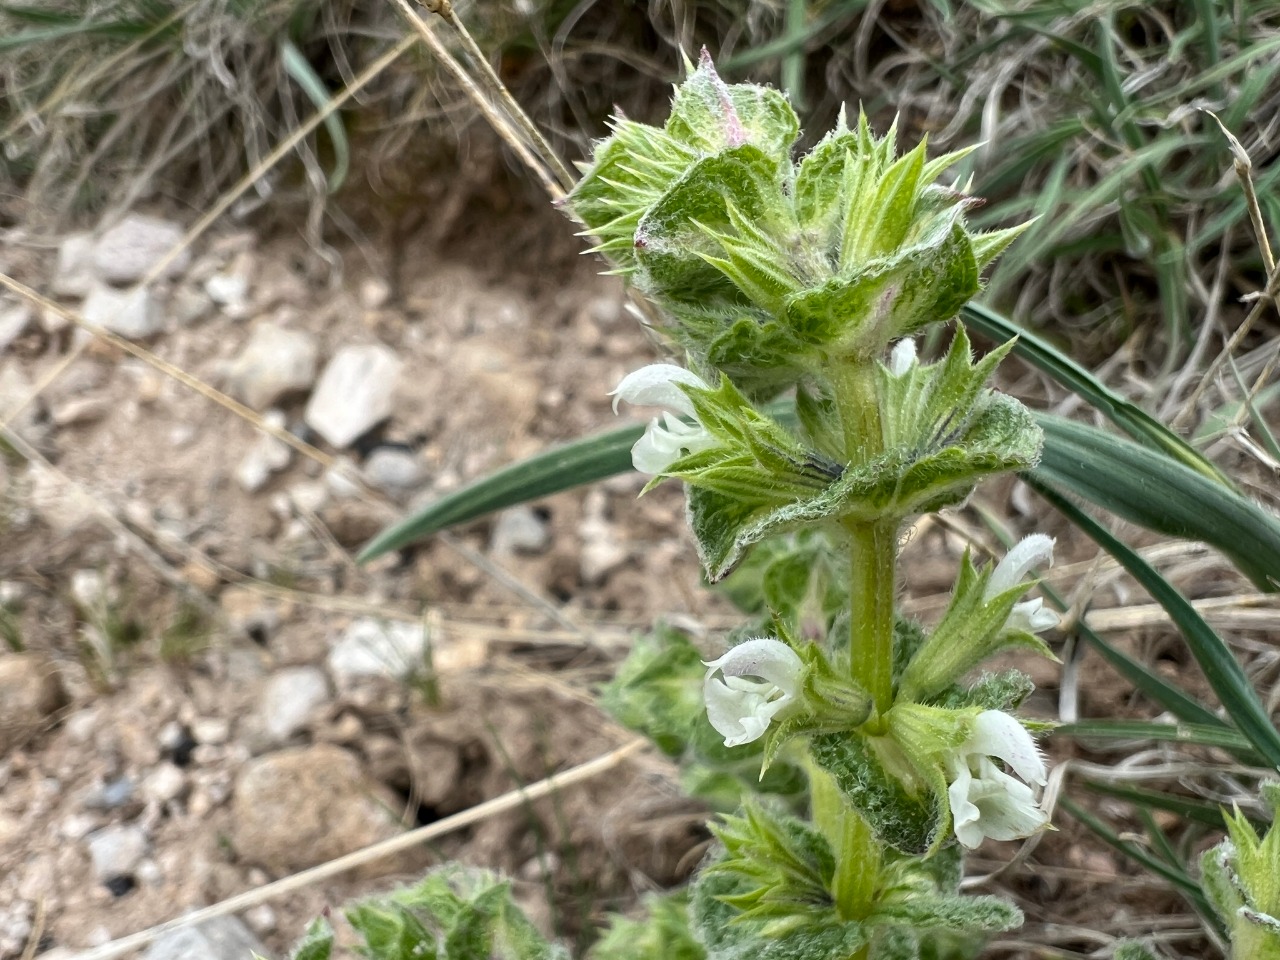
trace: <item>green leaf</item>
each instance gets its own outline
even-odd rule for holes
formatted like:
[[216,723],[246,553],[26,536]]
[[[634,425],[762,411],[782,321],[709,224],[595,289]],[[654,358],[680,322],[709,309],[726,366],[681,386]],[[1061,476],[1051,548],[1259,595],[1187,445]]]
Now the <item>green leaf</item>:
[[1250,500],[1185,465],[1155,451],[1091,427],[1046,414],[1036,416],[1046,435],[1045,453],[1033,475],[1036,480],[1079,495],[1128,520],[1172,537],[1202,540],[1220,549],[1261,589],[1273,591],[1280,587],[1280,520]]
[[981,304],[969,303],[960,310],[963,323],[997,342],[1015,341],[1014,353],[1044,372],[1102,412],[1120,428],[1144,446],[1159,451],[1229,489],[1233,489],[1231,482],[1215,465],[1183,440],[1136,405],[1112,391],[1091,373],[1041,338]]
[[325,919],[319,918],[311,923],[302,939],[294,947],[290,955],[290,960],[330,960],[334,942],[334,934],[331,926]]
[[706,952],[693,936],[688,915],[688,892],[684,890],[668,895],[647,897],[644,903],[645,914],[636,920],[614,915],[603,937],[592,947],[588,955],[593,960],[706,960]]
[[373,960],[435,960],[438,956],[436,938],[406,907],[393,901],[366,900],[349,906],[345,912],[348,921],[364,938],[366,945],[361,952]]
[[[293,42],[287,37],[281,40],[280,47],[282,62],[286,72],[296,82],[318,110],[326,109],[331,99],[330,93],[312,67]],[[327,182],[327,192],[333,194],[342,186],[349,170],[350,150],[340,114],[336,111],[329,111],[324,117],[324,124],[334,151],[334,163]]]
[[630,449],[643,433],[643,426],[627,426],[550,449],[495,472],[441,498],[381,531],[358,555],[357,563],[365,563],[381,555],[426,538],[434,533],[508,507],[632,470]]
[[863,818],[880,841],[906,854],[921,856],[934,846],[943,820],[938,799],[925,787],[915,794],[908,791],[898,778],[886,771],[865,737],[845,733],[814,736],[810,744],[811,754],[815,762],[831,775],[847,801]]
[[1141,810],[1165,810],[1188,820],[1197,822],[1218,830],[1223,828],[1222,808],[1217,804],[1173,795],[1160,791],[1124,786],[1091,780],[1087,780],[1084,785],[1090,791],[1129,802]]
[[1058,493],[1042,483],[1032,480],[1032,485],[1062,513],[1116,559],[1165,609],[1182,634],[1203,673],[1235,724],[1270,765],[1280,768],[1280,736],[1243,670],[1224,642],[1186,599],[1137,554]]
[[911,892],[897,899],[877,905],[869,919],[871,923],[899,923],[915,930],[941,929],[994,933],[1015,929],[1024,923],[1022,912],[1013,904],[995,896],[964,896]]
[[1256,764],[1260,759],[1257,752],[1242,734],[1221,724],[1209,725],[1191,723],[1169,724],[1143,720],[1085,720],[1056,726],[1052,734],[1077,738],[1130,739],[1152,740],[1217,747],[1235,754],[1245,762]]
[[752,84],[726,84],[719,77],[709,54],[704,47],[696,70],[677,88],[665,129],[670,136],[701,153],[714,153],[748,143],[755,145],[778,163],[786,161],[799,134],[799,121],[785,95],[774,89]]
[[634,234],[637,261],[642,269],[636,281],[646,292],[666,302],[703,304],[709,299],[743,302],[735,286],[719,269],[702,259],[720,252],[720,244],[709,237],[708,232],[734,235],[734,214],[762,227],[777,220],[786,210],[780,191],[776,161],[750,143],[697,159],[665,193],[642,215]]

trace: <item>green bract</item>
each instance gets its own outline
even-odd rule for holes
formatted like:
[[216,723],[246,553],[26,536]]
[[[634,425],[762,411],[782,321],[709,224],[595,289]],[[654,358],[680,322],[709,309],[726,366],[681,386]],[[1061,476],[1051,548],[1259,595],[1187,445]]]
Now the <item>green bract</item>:
[[963,214],[975,200],[936,181],[963,152],[926,161],[923,143],[900,158],[895,152],[895,131],[874,138],[863,115],[851,130],[844,119],[808,154],[795,163],[792,154],[799,131],[798,118],[781,92],[753,85],[723,83],[705,51],[697,68],[677,90],[670,117],[661,129],[618,118],[569,198],[570,209],[600,243],[596,248],[671,314],[670,335],[689,352],[696,366],[720,368],[750,393],[775,392],[836,361],[877,358],[887,344],[932,322],[949,320],[979,289],[979,272],[1011,242],[1021,228],[976,235],[967,231]]
[[1280,832],[1274,823],[1262,838],[1251,822],[1237,809],[1232,815],[1224,815],[1229,839],[1204,854],[1201,862],[1206,892],[1225,922],[1230,935],[1232,960],[1280,960]]

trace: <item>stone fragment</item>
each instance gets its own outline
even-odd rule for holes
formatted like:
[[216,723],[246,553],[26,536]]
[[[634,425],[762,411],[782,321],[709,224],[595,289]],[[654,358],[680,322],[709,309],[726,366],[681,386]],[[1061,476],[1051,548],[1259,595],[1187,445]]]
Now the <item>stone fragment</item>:
[[5,350],[31,327],[34,319],[34,310],[26,303],[14,303],[0,300],[0,353]]
[[269,679],[264,689],[260,706],[260,716],[264,732],[274,744],[284,744],[304,728],[313,711],[328,701],[330,693],[327,677],[321,669],[312,665],[280,670]]
[[318,348],[313,337],[304,331],[294,330],[272,323],[262,323],[255,327],[248,341],[227,371],[226,384],[229,393],[254,409],[263,410],[287,394],[309,390],[315,381],[318,355]]
[[88,322],[129,339],[144,339],[160,333],[164,328],[164,316],[152,293],[146,288],[120,290],[103,283],[95,283],[89,291],[82,308],[82,316]]
[[179,928],[161,936],[141,955],[142,960],[245,960],[256,955],[269,957],[268,950],[242,921],[232,915],[214,918],[193,926]]
[[[92,266],[99,277],[113,284],[128,284],[143,279],[183,239],[184,231],[180,224],[140,214],[130,214],[100,236],[92,247]],[[181,273],[190,261],[189,251],[183,250],[165,269],[163,275],[171,277]]]
[[204,283],[204,290],[212,301],[223,309],[224,314],[237,318],[245,316],[248,310],[250,285],[254,268],[254,262],[252,256],[247,250],[236,255],[227,268],[210,276]]
[[379,310],[386,306],[391,296],[391,288],[387,281],[380,277],[368,277],[361,281],[358,291],[358,299],[362,307],[367,310]]
[[[235,473],[236,480],[245,491],[252,493],[261,489],[266,485],[272,474],[286,468],[292,460],[293,451],[290,446],[271,434],[261,433],[247,452],[237,467]],[[264,422],[282,430],[286,424],[285,414],[278,410],[270,410],[264,416]]]
[[131,877],[147,852],[147,838],[142,829],[135,825],[111,825],[89,835],[87,842],[94,872],[97,878],[105,883],[117,878]]
[[392,495],[398,495],[411,492],[421,486],[426,478],[426,467],[420,458],[411,451],[391,446],[380,446],[371,453],[363,467],[363,475],[370,486]]
[[392,414],[395,388],[402,364],[393,351],[380,344],[344,346],[328,363],[308,403],[305,414],[305,422],[335,448],[345,448]]
[[541,554],[549,547],[550,537],[546,522],[531,507],[520,505],[499,513],[492,530],[489,549],[497,556],[509,556],[515,554]]
[[65,236],[59,245],[52,283],[52,291],[55,296],[82,298],[88,293],[96,278],[93,263],[94,239],[89,233],[76,233]]
[[427,632],[424,624],[361,618],[351,624],[332,647],[327,660],[328,667],[336,682],[341,686],[364,677],[378,676],[396,678],[406,678],[424,669],[427,652]]
[[50,716],[68,701],[57,669],[49,660],[36,653],[0,653],[0,759],[8,756],[13,749],[20,746],[47,724]]
[[186,774],[173,763],[165,762],[158,766],[147,775],[142,784],[142,794],[147,801],[162,804],[177,800],[185,796],[190,787]]
[[291,873],[338,857],[399,833],[402,827],[390,812],[399,806],[383,788],[367,778],[353,754],[328,743],[271,753],[248,762],[241,770],[234,787],[229,838],[242,859],[277,874]]

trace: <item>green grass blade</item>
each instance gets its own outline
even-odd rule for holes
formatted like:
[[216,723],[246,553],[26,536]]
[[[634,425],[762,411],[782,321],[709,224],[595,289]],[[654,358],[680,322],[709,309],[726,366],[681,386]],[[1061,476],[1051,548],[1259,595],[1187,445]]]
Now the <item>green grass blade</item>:
[[1076,738],[1123,739],[1136,739],[1189,744],[1220,748],[1229,751],[1250,763],[1257,764],[1259,756],[1244,736],[1220,723],[1213,725],[1190,723],[1170,724],[1144,720],[1085,720],[1056,726],[1051,735]]
[[1167,811],[1218,830],[1224,829],[1220,805],[1208,802],[1169,794],[1164,792],[1086,780],[1085,785],[1090,791],[1129,802],[1139,809],[1154,809]]
[[610,477],[631,469],[630,449],[643,432],[643,426],[633,425],[559,446],[512,465],[443,497],[380,532],[359,554],[357,562],[364,563],[384,553],[398,549],[447,528],[514,505]]
[[1175,460],[1223,486],[1231,487],[1230,482],[1213,463],[1158,421],[1134,404],[1109,389],[1091,373],[1050,344],[987,307],[972,302],[963,308],[961,315],[966,326],[999,343],[1018,338],[1013,352],[1038,368],[1097,408],[1122,430],[1144,445],[1167,454]]
[[[1076,629],[1116,671],[1155,704],[1168,711],[1184,723],[1229,729],[1221,719],[1180,688],[1164,679],[1143,664],[1120,651],[1083,623],[1078,623]],[[1041,584],[1041,591],[1045,592],[1045,584]]]
[[1082,497],[1123,518],[1169,536],[1206,542],[1225,553],[1261,590],[1275,591],[1280,583],[1280,520],[1247,498],[1193,470],[1147,448],[1086,425],[1042,413],[1035,416],[1046,435],[1041,463],[1029,474],[1038,480]]
[[1239,663],[1223,641],[1186,599],[1140,556],[1063,496],[1044,483],[1031,479],[1032,485],[1055,507],[1117,560],[1169,614],[1174,623],[1179,629],[1202,672],[1236,726],[1270,765],[1280,768],[1280,736]]
[[[298,84],[317,110],[324,110],[332,97],[323,82],[291,40],[284,38],[280,44],[282,62],[287,73]],[[349,169],[350,149],[340,115],[334,110],[325,115],[324,124],[334,150],[334,165],[327,181],[327,191],[332,194],[337,191],[345,180]]]
[[1198,883],[1191,878],[1186,871],[1167,863],[1136,844],[1123,839],[1101,821],[1071,801],[1063,798],[1059,805],[1112,848],[1132,859],[1149,871],[1164,878],[1192,902],[1198,910],[1210,910]]

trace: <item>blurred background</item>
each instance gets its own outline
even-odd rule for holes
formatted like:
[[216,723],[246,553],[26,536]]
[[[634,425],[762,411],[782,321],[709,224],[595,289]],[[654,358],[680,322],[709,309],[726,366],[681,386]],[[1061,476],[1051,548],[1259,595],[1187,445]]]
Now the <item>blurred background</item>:
[[[1222,121],[1247,154],[1263,220],[1276,223],[1280,136],[1280,10],[1271,2],[1063,0],[498,0],[452,6],[476,45],[419,6],[302,0],[20,2],[0,3],[0,856],[0,958],[72,954],[458,811],[629,741],[598,709],[596,693],[632,640],[661,619],[706,640],[739,620],[728,597],[704,590],[674,485],[636,499],[644,481],[629,474],[509,510],[359,566],[353,555],[388,523],[510,462],[615,424],[606,395],[625,373],[660,355],[626,298],[487,114],[511,115],[486,82],[477,49],[566,164],[586,159],[612,113],[659,123],[686,55],[708,48],[724,78],[787,89],[811,145],[846,104],[936,153],[981,144],[960,166],[987,228],[1038,218],[993,272],[982,301],[1049,341],[1159,419],[1174,422],[1249,492],[1275,504],[1275,316],[1265,314],[1238,338],[1229,372],[1207,384],[1201,376],[1268,276]],[[248,947],[279,957],[319,912],[450,857],[507,871],[538,922],[585,951],[605,913],[684,880],[705,849],[707,806],[684,797],[671,764],[645,755],[617,774],[447,835],[434,846],[261,903],[224,920],[230,960]],[[1104,956],[1111,935],[1158,928],[1173,955],[1208,956],[1194,912],[1161,880],[1069,821],[1004,889],[1028,911],[1029,926],[989,956]],[[936,616],[965,544],[1054,523],[1019,483],[996,484],[951,523],[921,527],[908,543],[910,611]],[[1164,573],[1237,633],[1257,675],[1272,677],[1278,611],[1214,553],[1149,537],[1142,544]],[[1097,571],[1092,547],[1064,531],[1055,581],[1068,590],[1089,572],[1095,627],[1156,672],[1182,677],[1188,659],[1163,617],[1112,570]],[[1081,715],[1139,711],[1126,682],[1086,660],[1067,692]],[[1089,420],[1081,399],[1027,365],[1008,363],[1004,387],[1035,406]],[[1057,666],[1032,663],[1044,715],[1056,717],[1064,686]],[[1125,830],[1129,809],[1098,802]]]

